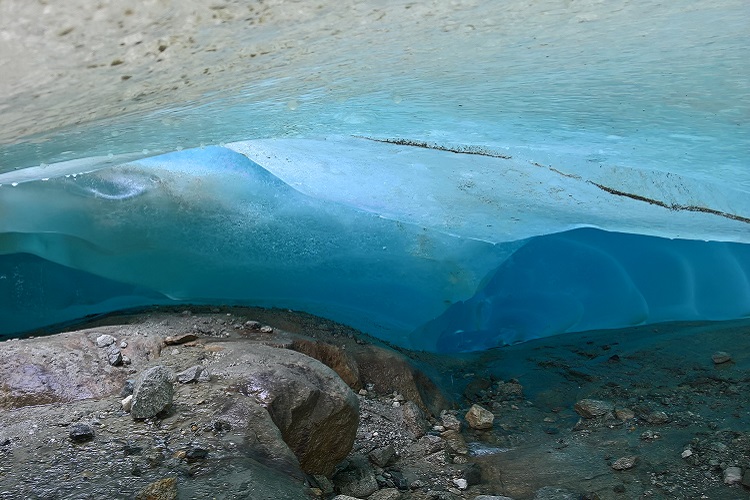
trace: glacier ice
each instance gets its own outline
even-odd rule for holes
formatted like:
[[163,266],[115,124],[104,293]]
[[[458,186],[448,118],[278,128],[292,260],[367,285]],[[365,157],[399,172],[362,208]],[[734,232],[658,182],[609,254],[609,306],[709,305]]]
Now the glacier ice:
[[[471,351],[571,331],[619,327],[671,320],[735,318],[750,315],[750,252],[747,221],[733,212],[747,213],[744,192],[725,189],[721,198],[709,184],[696,185],[673,174],[657,185],[642,175],[635,178],[599,171],[595,181],[495,151],[350,137],[258,140],[181,151],[73,174],[58,164],[57,177],[27,181],[2,174],[0,257],[4,316],[14,317],[2,325],[5,335],[116,308],[168,303],[245,304],[297,308],[351,324],[401,346],[434,351]],[[680,240],[685,235],[716,241]],[[621,194],[636,187],[638,196]],[[677,207],[706,207],[702,212]]]
[[[155,304],[246,304],[295,308],[343,321],[401,346],[438,351],[476,350],[558,333],[676,320],[737,318],[750,315],[750,132],[750,66],[746,64],[748,2],[721,0],[712,3],[627,1],[615,10],[603,2],[456,2],[428,5],[385,2],[372,31],[339,16],[351,10],[366,18],[365,4],[318,12],[306,19],[278,18],[259,42],[254,29],[223,33],[219,25],[205,31],[213,50],[193,50],[184,71],[222,64],[223,76],[201,82],[191,74],[201,91],[180,103],[178,90],[168,97],[97,86],[98,102],[79,95],[75,105],[44,107],[46,91],[0,101],[0,335],[11,335],[117,309]],[[257,42],[273,47],[248,66],[245,50]],[[79,123],[74,110],[82,102],[101,120]],[[36,121],[47,127],[27,136]]]

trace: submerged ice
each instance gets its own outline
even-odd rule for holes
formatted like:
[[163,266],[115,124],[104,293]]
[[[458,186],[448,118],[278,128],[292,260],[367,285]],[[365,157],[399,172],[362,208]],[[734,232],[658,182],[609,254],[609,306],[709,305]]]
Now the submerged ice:
[[260,140],[188,150],[72,174],[59,164],[56,177],[16,183],[5,173],[0,200],[0,290],[3,334],[12,334],[125,307],[177,303],[242,304],[296,308],[342,321],[401,346],[434,351],[473,351],[560,333],[686,319],[728,319],[750,315],[750,254],[748,221],[736,213],[748,213],[743,192],[727,190],[717,202],[715,187],[672,176],[656,186],[621,173],[599,169],[595,180],[513,156],[513,152],[368,138],[332,137],[325,139]]

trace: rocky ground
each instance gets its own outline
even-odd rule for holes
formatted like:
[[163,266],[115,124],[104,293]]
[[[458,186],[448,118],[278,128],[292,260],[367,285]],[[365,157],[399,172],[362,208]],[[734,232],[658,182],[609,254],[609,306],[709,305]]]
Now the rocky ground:
[[750,322],[666,325],[556,337],[477,354],[450,357],[398,351],[346,327],[313,316],[281,310],[192,308],[188,310],[159,309],[91,321],[79,329],[55,335],[3,342],[0,351],[0,499],[167,498],[343,499],[598,499],[675,498],[738,499],[750,497],[750,411],[746,410],[750,368]]

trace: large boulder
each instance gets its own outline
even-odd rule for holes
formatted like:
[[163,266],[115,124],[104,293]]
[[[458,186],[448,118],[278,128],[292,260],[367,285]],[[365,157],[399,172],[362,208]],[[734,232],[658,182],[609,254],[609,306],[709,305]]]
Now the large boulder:
[[335,467],[350,451],[354,442],[359,420],[359,404],[355,395],[334,371],[317,360],[291,350],[275,348],[256,344],[252,349],[238,354],[226,356],[232,363],[222,368],[226,378],[237,380],[236,386],[241,393],[254,398],[267,409],[273,421],[279,429],[284,440],[298,458],[303,472],[314,475],[330,475]]
[[236,441],[242,443],[242,448],[247,456],[271,468],[301,480],[306,479],[300,468],[298,459],[285,442],[278,428],[272,420],[267,410],[251,399],[238,394],[226,402],[223,407],[213,418],[214,430],[225,431],[228,436],[237,437]]
[[[43,337],[10,340],[0,343],[0,410],[60,402],[66,403],[88,399],[98,399],[119,393],[128,375],[127,370],[120,366],[112,366],[109,359],[110,345],[97,346],[97,340],[108,335],[120,342],[126,339],[128,346],[120,350],[121,355],[127,355],[131,363],[130,367],[137,368],[160,355],[160,339],[154,335],[132,335],[126,327],[110,326]],[[103,339],[98,343],[106,344]]]

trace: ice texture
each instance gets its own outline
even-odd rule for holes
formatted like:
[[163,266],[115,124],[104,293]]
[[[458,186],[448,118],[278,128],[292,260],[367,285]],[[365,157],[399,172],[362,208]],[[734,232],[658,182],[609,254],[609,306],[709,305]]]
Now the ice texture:
[[[117,309],[155,304],[241,304],[295,308],[342,321],[402,346],[435,351],[471,351],[566,332],[683,320],[731,319],[750,315],[750,127],[750,67],[747,63],[749,2],[741,0],[655,2],[628,0],[614,8],[608,2],[508,1],[369,4],[346,0],[316,4],[268,2],[259,23],[248,30],[245,14],[213,23],[198,15],[161,50],[161,34],[144,29],[142,43],[100,47],[84,60],[64,59],[71,45],[53,29],[34,31],[35,43],[24,43],[25,25],[8,17],[0,66],[24,68],[26,60],[12,51],[27,44],[44,56],[34,71],[1,80],[0,112],[0,335],[12,335]],[[105,30],[131,29],[111,19]],[[75,25],[75,35],[88,36],[88,27]]]
[[[2,334],[12,334],[117,308],[170,303],[247,304],[301,309],[347,323],[401,346],[433,351],[471,351],[567,332],[685,319],[727,319],[750,315],[750,254],[748,222],[734,212],[747,213],[747,199],[741,191],[724,190],[721,198],[712,185],[671,176],[649,185],[641,171],[631,177],[599,170],[594,181],[493,150],[356,137],[260,140],[187,150],[116,165],[99,165],[75,175],[56,165],[57,177],[4,184],[0,201],[0,293],[4,295]],[[675,239],[685,235],[718,241]]]

